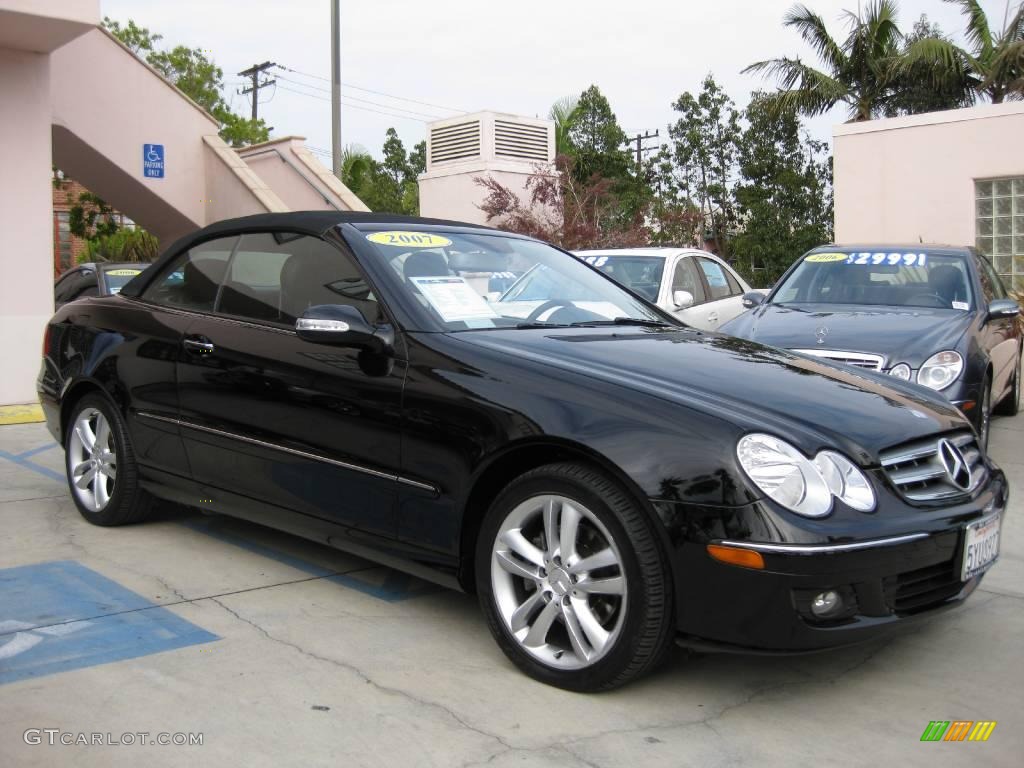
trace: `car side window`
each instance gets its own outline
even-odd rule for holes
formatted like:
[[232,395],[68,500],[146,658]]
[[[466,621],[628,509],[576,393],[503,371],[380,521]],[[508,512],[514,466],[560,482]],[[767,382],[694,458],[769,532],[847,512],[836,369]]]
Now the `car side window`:
[[229,258],[238,240],[237,235],[201,243],[177,257],[165,271],[143,292],[142,299],[171,306],[200,311],[213,311],[219,289],[226,272]]
[[721,265],[714,261],[703,257],[697,257],[706,279],[710,290],[710,300],[717,300],[729,297],[733,292],[729,285],[726,275],[726,271]]
[[977,256],[976,263],[978,269],[981,286],[986,302],[990,302],[995,299],[1004,299],[1008,297],[1006,290],[999,277],[990,263],[984,256]]
[[673,276],[672,291],[685,290],[692,294],[694,298],[694,305],[702,303],[707,300],[704,288],[698,274],[692,257],[683,257],[677,263]]
[[726,268],[724,270],[730,290],[731,295],[738,295],[744,292],[739,282],[730,269]]
[[231,260],[216,309],[218,313],[254,320],[294,326],[295,321],[308,307],[318,305],[348,305],[356,307],[370,323],[379,322],[381,315],[378,302],[352,258],[338,248],[316,237],[285,232],[265,232],[243,236]]

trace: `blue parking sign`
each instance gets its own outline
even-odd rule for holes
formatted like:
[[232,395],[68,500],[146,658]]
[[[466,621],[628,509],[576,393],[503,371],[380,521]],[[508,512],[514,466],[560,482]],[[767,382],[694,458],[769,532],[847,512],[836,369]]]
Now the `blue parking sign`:
[[165,160],[164,145],[160,144],[143,144],[143,165],[144,177],[151,178],[163,178],[165,169]]

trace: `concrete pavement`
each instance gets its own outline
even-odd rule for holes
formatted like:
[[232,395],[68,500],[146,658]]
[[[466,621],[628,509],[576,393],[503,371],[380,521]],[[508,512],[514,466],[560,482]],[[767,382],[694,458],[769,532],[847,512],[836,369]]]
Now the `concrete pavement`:
[[[994,421],[991,452],[1011,477],[1012,501],[1004,522],[1001,559],[965,607],[922,624],[913,632],[871,645],[807,657],[690,656],[677,650],[664,670],[619,691],[589,697],[538,685],[515,670],[493,643],[472,597],[441,590],[347,555],[246,523],[168,509],[155,522],[117,529],[91,527],[77,514],[61,478],[63,455],[38,423],[0,427],[0,766],[80,765],[331,766],[765,766],[961,765],[1018,766],[1024,750],[1021,692],[1024,688],[1024,526],[1021,522],[1024,469],[1024,416]],[[921,735],[930,720],[993,720],[999,723],[986,743],[921,743]],[[142,744],[60,744],[97,732],[105,742],[143,731]],[[202,734],[202,745],[148,744],[160,734]],[[49,635],[37,628],[69,622],[74,631]]]

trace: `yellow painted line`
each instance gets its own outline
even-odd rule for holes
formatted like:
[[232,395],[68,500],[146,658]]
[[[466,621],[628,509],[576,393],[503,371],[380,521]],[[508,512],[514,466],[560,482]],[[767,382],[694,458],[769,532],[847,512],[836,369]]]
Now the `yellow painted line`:
[[7,425],[42,422],[45,420],[41,406],[36,403],[31,404],[9,405],[0,406],[0,425]]

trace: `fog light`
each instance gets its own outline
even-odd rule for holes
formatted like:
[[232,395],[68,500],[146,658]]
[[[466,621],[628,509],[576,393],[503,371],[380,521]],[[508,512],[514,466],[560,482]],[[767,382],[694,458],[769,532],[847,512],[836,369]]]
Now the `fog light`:
[[818,594],[814,597],[811,603],[811,612],[818,617],[824,617],[836,612],[842,607],[842,600],[840,594],[834,590],[829,590]]

